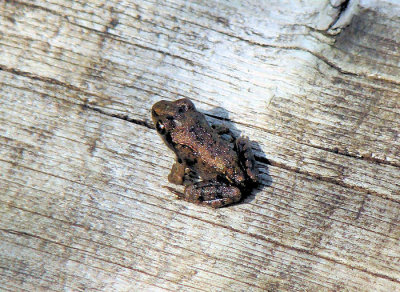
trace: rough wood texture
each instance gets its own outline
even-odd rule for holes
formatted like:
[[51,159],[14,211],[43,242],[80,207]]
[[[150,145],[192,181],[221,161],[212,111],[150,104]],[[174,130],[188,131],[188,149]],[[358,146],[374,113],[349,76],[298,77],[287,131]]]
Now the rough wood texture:
[[[400,291],[400,4],[396,1],[341,0],[321,1],[199,1],[171,0],[89,1],[0,1],[0,291],[86,291],[90,290],[119,291],[148,290],[185,291]],[[213,210],[177,200],[164,186],[179,188],[166,182],[174,158],[151,126],[149,110],[154,102],[163,99],[175,99],[183,96],[191,98],[212,122],[223,124],[251,138],[261,172],[262,184],[244,203],[227,208]]]

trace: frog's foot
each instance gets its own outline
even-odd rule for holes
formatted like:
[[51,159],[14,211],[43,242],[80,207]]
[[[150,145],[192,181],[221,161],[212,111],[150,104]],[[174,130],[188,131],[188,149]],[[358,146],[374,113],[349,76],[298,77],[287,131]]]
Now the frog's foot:
[[170,174],[169,173],[168,178],[169,182],[174,183],[172,184],[182,185],[184,182],[184,180],[186,165],[183,163],[176,162],[172,167]]
[[225,140],[230,141],[228,142],[232,142],[236,139],[235,138],[233,135],[233,134],[228,127],[222,125],[218,125],[212,124],[211,127]]
[[193,203],[210,206],[214,208],[218,208],[221,207],[238,202],[241,198],[241,191],[236,187],[227,185],[221,182],[215,181],[202,181],[186,187],[184,193],[180,198]]
[[258,170],[255,166],[255,161],[254,156],[247,137],[239,137],[236,141],[236,145],[238,154],[240,159],[238,160],[242,162],[242,165],[246,172],[249,178],[255,183],[257,182]]

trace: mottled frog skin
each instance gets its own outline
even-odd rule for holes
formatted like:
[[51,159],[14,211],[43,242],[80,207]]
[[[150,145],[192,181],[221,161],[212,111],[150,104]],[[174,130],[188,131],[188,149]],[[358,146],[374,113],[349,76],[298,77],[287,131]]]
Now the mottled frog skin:
[[[241,138],[227,140],[225,135],[221,137],[221,135],[231,133],[225,128],[212,126],[207,122],[203,114],[197,111],[193,103],[189,99],[185,98],[173,102],[162,100],[152,106],[152,118],[158,132],[168,146],[175,152],[177,159],[168,177],[170,183],[186,185],[184,193],[179,195],[180,198],[191,202],[216,208],[225,206],[240,201],[244,192],[248,192],[257,182],[257,172],[253,155],[247,138]],[[201,181],[195,179],[199,176]]]

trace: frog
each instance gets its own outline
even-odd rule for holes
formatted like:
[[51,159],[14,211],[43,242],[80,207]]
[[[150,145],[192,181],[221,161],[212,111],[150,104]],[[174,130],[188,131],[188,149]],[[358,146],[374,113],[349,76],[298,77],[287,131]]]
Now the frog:
[[[255,164],[255,160],[248,137],[235,137],[227,127],[211,124],[206,120],[205,115],[197,110],[193,102],[188,98],[182,98],[175,101],[162,100],[155,103],[151,108],[152,118],[156,130],[164,142],[176,154],[176,160],[168,177],[169,182],[178,185],[185,185],[184,193],[175,192],[179,199],[214,208],[218,208],[237,203],[258,183],[258,171]],[[173,189],[166,187],[172,191]]]

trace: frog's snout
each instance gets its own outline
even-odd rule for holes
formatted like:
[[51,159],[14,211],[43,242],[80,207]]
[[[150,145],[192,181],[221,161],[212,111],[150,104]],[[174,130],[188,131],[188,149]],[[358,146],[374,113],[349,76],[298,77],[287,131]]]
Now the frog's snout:
[[160,107],[159,103],[161,102],[159,102],[155,103],[152,107],[151,112],[153,117],[155,117],[159,116],[159,111]]

